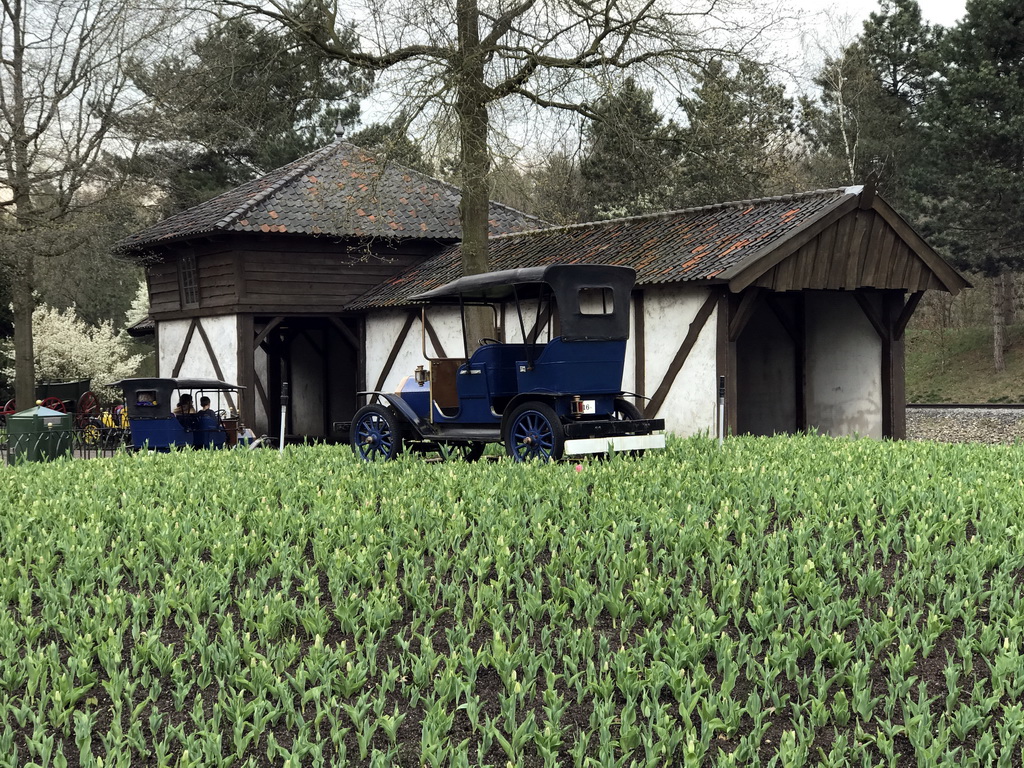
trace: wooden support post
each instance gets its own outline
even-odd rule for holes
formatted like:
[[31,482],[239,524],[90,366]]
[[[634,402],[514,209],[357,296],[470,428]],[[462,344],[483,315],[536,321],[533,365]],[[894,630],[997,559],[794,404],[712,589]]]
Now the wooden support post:
[[633,293],[634,321],[634,380],[633,389],[637,396],[634,401],[636,406],[643,412],[645,405],[646,354],[645,349],[645,314],[644,293],[641,289]]
[[794,380],[796,415],[796,430],[802,432],[807,431],[806,372],[806,293],[802,291],[796,294],[794,301],[795,311],[794,334]]
[[726,388],[725,403],[725,425],[724,432],[726,436],[737,434],[738,410],[736,406],[737,389],[736,374],[737,370],[736,355],[736,342],[730,340],[730,325],[735,299],[726,289],[719,294],[717,301],[717,334],[716,359],[717,377],[725,377]]
[[244,425],[251,428],[255,421],[255,400],[257,396],[255,389],[255,352],[252,347],[252,342],[254,335],[254,320],[251,314],[246,313],[237,315],[237,342],[236,359],[237,383],[244,388],[239,395],[239,417]]

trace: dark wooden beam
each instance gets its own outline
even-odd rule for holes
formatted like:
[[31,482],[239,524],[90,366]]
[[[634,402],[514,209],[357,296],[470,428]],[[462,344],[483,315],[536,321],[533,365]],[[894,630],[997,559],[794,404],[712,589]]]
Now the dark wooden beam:
[[645,312],[644,293],[641,289],[633,293],[634,323],[633,335],[634,341],[634,382],[633,389],[636,394],[635,405],[643,411],[644,407],[646,368],[645,361],[646,357],[645,346]]
[[736,405],[738,386],[736,381],[737,367],[736,342],[729,339],[730,318],[737,298],[725,290],[721,290],[717,297],[716,371],[715,396],[716,428],[718,413],[718,379],[725,377],[725,409],[723,431],[726,436],[737,434],[738,422],[738,409]]
[[433,348],[437,358],[447,358],[444,348],[435,330],[428,317],[424,313],[423,318],[424,328],[427,335]]
[[[913,294],[905,305],[902,295],[895,292],[891,297],[892,315],[896,317],[893,329],[893,335],[889,347],[889,364],[891,383],[890,407],[892,412],[890,438],[902,440],[906,438],[906,416],[905,345],[903,330],[913,310],[906,312],[911,303],[914,307],[920,299],[921,293]],[[899,327],[902,321],[903,328]]]
[[171,373],[171,378],[177,378],[179,374],[187,353],[197,325],[198,318],[193,318],[191,322]]
[[885,324],[883,319],[869,301],[866,295],[861,291],[855,291],[854,296],[860,307],[882,341],[885,342],[891,335]]
[[802,432],[807,430],[806,373],[806,292],[798,292],[794,298],[795,318],[793,330],[791,334],[794,345],[794,381],[796,413],[796,429]]
[[647,418],[656,417],[681,369],[718,301],[718,295],[712,291],[704,302],[691,322],[686,336],[677,351],[661,383],[648,403],[646,409]]
[[[797,323],[779,301],[776,294],[768,294],[765,298],[767,305],[779,322],[793,343],[798,344],[803,340],[799,336]],[[804,292],[798,292],[793,295],[802,299]],[[801,307],[798,306],[798,312]]]
[[730,316],[729,333],[729,341],[736,341],[750,319],[756,310],[760,302],[762,290],[757,288],[752,288],[747,290],[741,295],[740,303],[734,315]]
[[913,314],[924,295],[924,291],[917,291],[910,296],[900,312],[893,329],[893,335],[895,340],[902,340],[907,326]]
[[269,431],[271,428],[271,420],[273,417],[269,404],[269,400],[260,378],[256,375],[253,376],[255,391],[257,392],[267,417],[268,427]]
[[538,317],[534,325],[527,335],[527,343],[535,343],[540,332],[551,320],[551,308],[550,301],[544,305],[543,310]]
[[242,314],[238,316],[236,366],[238,374],[236,383],[245,388],[239,395],[239,416],[243,425],[250,427],[255,423],[255,351],[250,348],[254,333],[254,321],[251,314]]
[[358,350],[359,346],[359,340],[356,336],[341,319],[332,315],[328,317],[330,321],[343,337],[351,346],[354,350]]
[[274,317],[258,334],[253,342],[253,351],[259,348],[268,335],[286,318],[282,317]]
[[364,316],[358,319],[359,345],[357,348],[357,391],[365,391],[367,387],[367,369],[366,346],[366,321]]

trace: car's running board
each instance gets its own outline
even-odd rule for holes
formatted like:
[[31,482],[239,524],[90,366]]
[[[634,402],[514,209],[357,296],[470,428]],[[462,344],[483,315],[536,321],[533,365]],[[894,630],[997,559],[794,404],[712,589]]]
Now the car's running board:
[[433,442],[467,441],[482,442],[496,442],[500,440],[500,429],[496,427],[492,428],[480,427],[457,427],[439,426],[435,424],[437,432],[427,437]]

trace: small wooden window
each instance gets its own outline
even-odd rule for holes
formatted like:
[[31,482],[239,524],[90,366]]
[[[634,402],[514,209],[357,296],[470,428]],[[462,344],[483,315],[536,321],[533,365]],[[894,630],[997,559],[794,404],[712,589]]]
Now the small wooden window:
[[613,291],[608,287],[585,287],[579,289],[579,312],[583,315],[608,315],[614,313]]
[[179,283],[182,307],[197,307],[199,303],[199,290],[195,255],[187,253],[178,260],[179,274]]

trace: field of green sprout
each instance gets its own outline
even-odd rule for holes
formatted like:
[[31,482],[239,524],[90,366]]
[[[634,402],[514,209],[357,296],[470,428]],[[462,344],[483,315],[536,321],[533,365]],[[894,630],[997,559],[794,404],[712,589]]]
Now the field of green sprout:
[[358,465],[345,447],[152,455],[0,468],[0,766],[753,766],[1021,766],[1024,749],[1024,448],[890,443],[806,438],[672,441],[665,452],[574,465],[434,464],[411,457],[391,464]]

